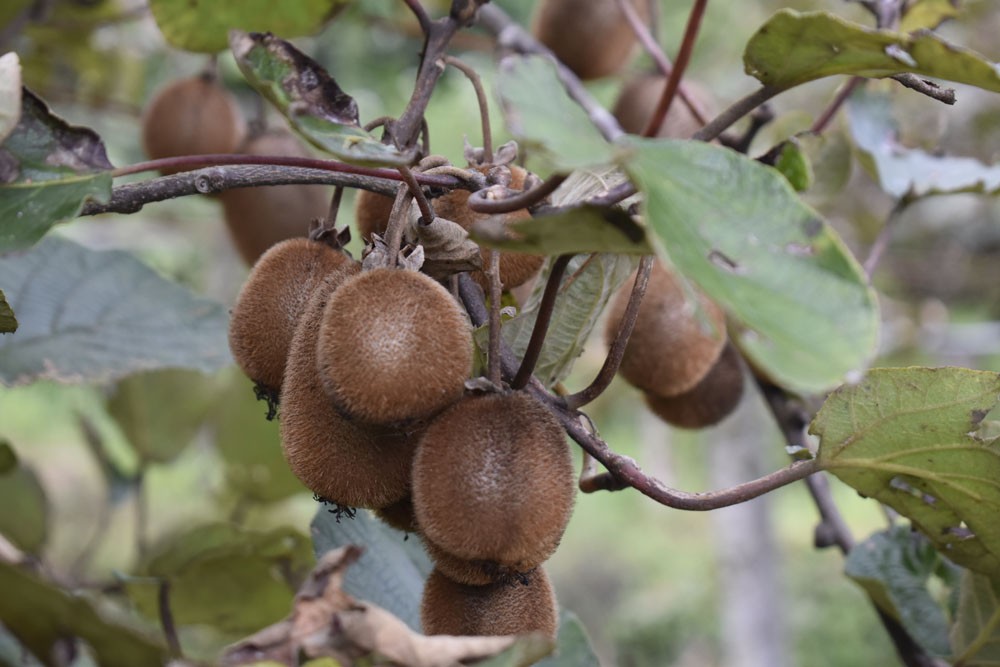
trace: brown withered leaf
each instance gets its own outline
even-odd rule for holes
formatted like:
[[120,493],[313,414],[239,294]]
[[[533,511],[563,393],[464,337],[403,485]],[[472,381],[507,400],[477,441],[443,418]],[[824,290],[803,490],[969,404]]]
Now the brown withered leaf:
[[229,647],[218,662],[221,666],[234,667],[265,661],[274,661],[291,667],[300,663],[300,656],[309,659],[329,657],[346,667],[358,664],[409,667],[458,667],[475,663],[516,647],[518,664],[530,664],[551,652],[554,643],[541,635],[485,637],[424,636],[414,632],[402,621],[380,607],[355,599],[343,592],[341,587],[346,569],[360,557],[362,549],[356,546],[348,546],[325,553],[296,596],[291,614],[285,619]]
[[479,246],[469,238],[468,232],[455,222],[437,216],[429,225],[413,221],[408,231],[408,238],[411,234],[424,250],[424,264],[422,270],[435,279],[442,279],[459,272],[482,269],[482,261]]

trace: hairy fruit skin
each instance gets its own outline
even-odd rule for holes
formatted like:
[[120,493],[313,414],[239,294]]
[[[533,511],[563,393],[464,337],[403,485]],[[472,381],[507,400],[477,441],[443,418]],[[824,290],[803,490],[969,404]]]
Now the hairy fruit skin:
[[395,198],[365,190],[358,190],[355,201],[355,222],[360,236],[367,243],[371,242],[373,234],[385,235]]
[[[690,390],[706,375],[719,357],[726,342],[725,316],[720,307],[703,295],[697,292],[697,306],[703,317],[698,317],[694,303],[689,303],[680,279],[658,262],[653,265],[646,291],[640,306],[634,329],[624,352],[618,373],[634,386],[657,396],[674,396]],[[630,282],[625,284],[629,287],[619,290],[611,305],[605,331],[606,342],[609,346],[616,335],[630,296]]]
[[411,497],[407,496],[401,500],[385,507],[375,509],[374,513],[376,517],[391,527],[396,529],[405,533],[419,533],[419,527],[416,520]]
[[[537,39],[546,46],[571,70],[582,80],[596,79],[616,73],[628,62],[636,43],[635,35],[616,0],[543,0],[534,18],[532,30]],[[649,20],[646,0],[633,0],[632,5],[645,23]]]
[[452,581],[435,568],[425,584],[421,607],[421,624],[425,635],[490,636],[521,634],[537,632],[554,639],[558,629],[557,603],[551,584],[544,570],[539,569],[531,573],[527,583],[499,584],[484,586],[469,586]]
[[[666,78],[661,75],[646,73],[637,76],[628,81],[619,94],[612,112],[624,131],[632,134],[642,134],[655,111],[666,83]],[[684,102],[679,97],[674,99],[657,135],[663,138],[689,139],[702,126]],[[706,90],[685,80],[685,90],[694,105],[706,115],[711,116],[710,110],[715,104],[710,103],[710,95]]]
[[[311,221],[316,218],[325,218],[329,210],[332,189],[327,186],[294,184],[289,185],[250,187],[223,191],[219,196],[223,204],[224,218],[229,234],[239,254],[248,265],[252,265],[268,248],[286,239],[308,236]],[[235,152],[248,155],[265,155],[308,158],[312,156],[302,143],[287,129],[275,129],[246,140]]]
[[571,456],[561,425],[542,404],[525,392],[469,396],[439,415],[424,431],[413,466],[413,503],[424,538],[454,557],[469,561],[493,561],[498,568],[523,573],[533,570],[555,552],[571,514],[576,488]]
[[425,550],[432,561],[436,569],[452,581],[471,586],[481,586],[500,583],[505,584],[511,584],[518,583],[524,579],[526,573],[512,568],[501,565],[491,560],[466,560],[452,555],[422,535]]
[[346,507],[384,508],[402,500],[410,493],[410,472],[417,438],[408,434],[356,424],[343,417],[336,409],[322,388],[317,367],[316,343],[324,310],[331,294],[342,288],[340,279],[326,279],[313,294],[296,330],[289,354],[283,390],[280,429],[283,452],[292,471],[309,489],[325,499]]
[[334,293],[324,311],[318,342],[318,362],[323,384],[328,394],[345,415],[370,424],[401,424],[430,417],[462,397],[465,381],[472,372],[473,356],[471,326],[464,311],[448,291],[428,276],[411,270],[380,268],[363,272],[349,281]]
[[724,349],[720,357],[701,381],[688,391],[672,397],[661,397],[647,393],[645,399],[650,410],[666,422],[674,426],[687,429],[699,429],[714,425],[733,412],[739,403],[743,393],[744,382],[739,353],[730,342]]
[[276,395],[280,392],[294,333],[312,294],[327,276],[339,275],[343,278],[360,272],[360,265],[345,254],[323,243],[303,238],[286,240],[270,248],[255,264],[234,305],[229,327],[229,343],[234,359],[247,376]]
[[[151,160],[178,156],[233,152],[239,144],[245,131],[245,122],[233,96],[210,77],[196,76],[175,81],[160,90],[146,106],[142,119],[142,145]],[[178,169],[163,169],[162,174],[178,173]]]

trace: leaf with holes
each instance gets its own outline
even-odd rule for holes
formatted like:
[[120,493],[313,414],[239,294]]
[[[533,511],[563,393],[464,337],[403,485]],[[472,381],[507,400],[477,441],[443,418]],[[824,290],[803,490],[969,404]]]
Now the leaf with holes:
[[140,371],[171,367],[213,371],[232,362],[227,343],[228,319],[222,305],[196,296],[183,287],[160,276],[129,254],[121,251],[94,251],[62,238],[49,237],[27,252],[0,257],[0,284],[20,320],[17,332],[0,337],[0,383],[11,386],[46,379],[67,383],[106,382]]
[[238,66],[250,84],[286,116],[292,128],[311,143],[346,162],[371,165],[404,165],[411,163],[413,152],[402,152],[377,140],[358,124],[359,113],[355,100],[344,92],[322,66],[289,43],[270,34],[250,33],[234,30],[230,34],[230,45]]
[[0,253],[27,248],[39,240],[54,224],[77,216],[85,202],[91,199],[104,203],[110,199],[113,167],[109,162],[101,139],[90,129],[72,126],[50,112],[46,104],[28,90],[23,88],[19,122],[12,132],[0,146]]
[[768,86],[783,90],[823,77],[847,74],[868,77],[884,77],[902,73],[913,73],[968,84],[1000,93],[1000,73],[994,63],[972,51],[949,44],[934,33],[922,31],[909,35],[868,28],[825,12],[801,13],[784,8],[771,17],[750,39],[744,53],[745,71]]
[[964,667],[996,667],[1000,662],[1000,580],[990,578],[967,570],[963,576],[960,590],[957,615],[950,637],[953,652],[957,659],[954,664],[960,664]]
[[818,457],[821,466],[861,493],[888,505],[911,520],[946,557],[957,564],[1000,580],[1000,444],[999,440],[985,438],[977,431],[985,415],[997,405],[1000,392],[1000,374],[957,368],[886,368],[871,370],[860,384],[841,386],[825,402],[809,430],[820,437]]
[[634,155],[625,167],[646,199],[646,222],[671,264],[727,310],[736,324],[735,341],[750,359],[777,382],[799,391],[819,392],[841,383],[846,376],[864,369],[877,344],[878,317],[875,296],[860,267],[837,234],[815,211],[804,204],[779,172],[728,149],[698,142],[631,138]]

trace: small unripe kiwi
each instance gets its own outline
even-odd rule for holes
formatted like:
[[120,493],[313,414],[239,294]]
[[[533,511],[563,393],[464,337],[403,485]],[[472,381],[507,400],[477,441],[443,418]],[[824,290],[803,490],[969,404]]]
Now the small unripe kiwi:
[[[582,80],[596,79],[616,73],[627,63],[636,44],[635,35],[620,7],[617,0],[543,0],[533,20],[533,34],[546,46],[571,70]],[[648,21],[648,5],[646,0],[632,0],[632,5],[644,21]]]
[[[725,317],[720,307],[702,294],[695,292],[697,303],[689,302],[681,281],[658,261],[653,266],[632,334],[625,349],[619,372],[632,385],[657,396],[675,396],[691,389],[707,374],[721,353],[726,342]],[[628,302],[632,284],[630,280],[617,294],[611,304],[605,332],[606,341],[610,345],[616,334]]]
[[[234,152],[245,133],[245,122],[233,96],[210,76],[203,75],[174,81],[158,92],[145,108],[142,119],[142,141],[145,152],[152,159],[191,155]],[[164,174],[177,173],[175,170],[162,170]]]
[[365,190],[359,190],[356,195],[355,206],[355,221],[360,237],[366,242],[371,242],[373,234],[385,235],[395,198]]
[[[645,73],[632,78],[621,91],[612,112],[624,131],[634,134],[642,134],[655,111],[666,84],[666,78],[657,74]],[[657,136],[668,138],[687,139],[701,128],[701,124],[688,107],[678,96],[673,101]],[[711,104],[708,92],[696,84],[684,81],[685,91],[692,102],[703,114],[710,113]]]
[[552,586],[544,570],[540,568],[531,574],[526,583],[496,584],[485,586],[470,586],[452,581],[435,568],[425,584],[421,607],[421,623],[425,635],[492,636],[523,634],[537,632],[554,639],[558,629],[557,604]]
[[[219,194],[223,204],[225,222],[236,249],[247,264],[252,265],[268,248],[285,239],[307,236],[311,221],[316,218],[324,218],[328,215],[332,191],[328,186],[295,184],[291,185],[251,187],[227,190]],[[280,127],[249,138],[240,145],[237,152],[243,154],[294,157],[311,157],[310,153],[299,139],[289,130]]]
[[661,397],[647,393],[645,397],[647,404],[652,412],[671,425],[688,429],[699,429],[714,425],[730,414],[739,403],[743,392],[743,375],[739,355],[735,347],[729,342],[720,357],[701,381],[688,391],[672,397]]
[[331,295],[343,287],[340,280],[327,278],[313,293],[296,329],[289,354],[283,388],[280,429],[283,451],[293,473],[310,489],[323,498],[344,507],[383,508],[406,498],[410,491],[410,474],[417,437],[405,433],[353,423],[338,412],[323,389],[317,366],[316,344],[325,307]]
[[446,289],[426,275],[406,269],[380,268],[363,272],[349,281],[334,293],[326,307],[319,332],[318,359],[324,388],[345,415],[371,424],[398,424],[430,417],[462,397],[465,381],[472,372],[473,350],[470,324],[464,311]]
[[508,572],[528,573],[542,563],[556,550],[571,514],[576,488],[570,452],[561,425],[543,405],[524,391],[467,397],[438,416],[427,428],[420,443],[413,469],[413,503],[424,538],[453,556],[470,561],[491,561]]
[[234,359],[247,376],[275,397],[280,391],[293,334],[313,292],[327,276],[336,276],[341,279],[359,272],[361,266],[344,253],[322,242],[304,238],[286,240],[272,247],[258,260],[244,284],[233,308],[229,328],[229,343]]

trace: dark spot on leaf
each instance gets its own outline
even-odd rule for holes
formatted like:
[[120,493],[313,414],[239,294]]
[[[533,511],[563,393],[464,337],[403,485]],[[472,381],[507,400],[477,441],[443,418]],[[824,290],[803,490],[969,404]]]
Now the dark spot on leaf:
[[731,273],[737,274],[740,273],[740,267],[735,261],[716,249],[712,249],[708,255],[708,260],[717,266]]
[[981,423],[988,413],[990,411],[979,409],[974,409],[971,413],[971,423],[973,427],[977,426]]
[[943,535],[949,535],[957,538],[961,540],[975,539],[976,535],[964,524],[957,526],[945,527],[942,532]]
[[803,223],[803,230],[807,238],[813,238],[820,234],[823,228],[823,224],[821,220],[817,218],[812,218]]

